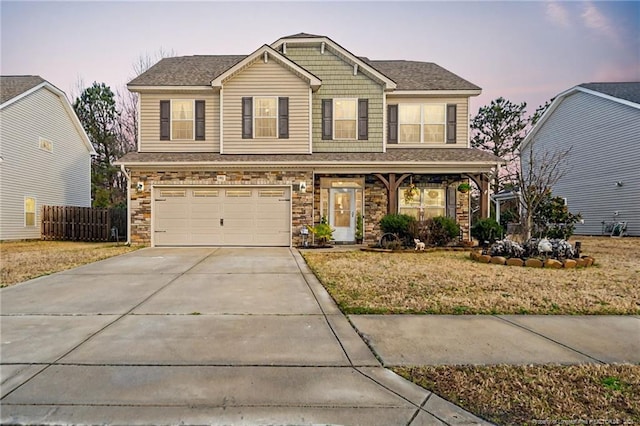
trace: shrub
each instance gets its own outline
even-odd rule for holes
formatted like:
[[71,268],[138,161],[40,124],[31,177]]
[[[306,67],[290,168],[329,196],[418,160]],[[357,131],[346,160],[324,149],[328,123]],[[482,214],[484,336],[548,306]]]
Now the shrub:
[[325,217],[323,217],[320,223],[314,226],[306,225],[309,232],[313,234],[316,241],[319,246],[325,246],[329,241],[333,239],[333,230],[327,222]]
[[471,230],[471,235],[479,241],[481,245],[486,245],[492,243],[500,237],[502,230],[501,226],[492,218],[479,219],[472,227]]
[[384,216],[380,222],[381,230],[385,233],[392,233],[397,234],[400,239],[404,242],[410,241],[411,243],[414,237],[413,233],[413,226],[412,224],[416,222],[415,218],[409,215],[403,214],[389,214]]
[[426,231],[424,239],[425,243],[432,246],[445,246],[459,236],[460,228],[454,219],[447,217],[439,216],[427,220],[425,225]]

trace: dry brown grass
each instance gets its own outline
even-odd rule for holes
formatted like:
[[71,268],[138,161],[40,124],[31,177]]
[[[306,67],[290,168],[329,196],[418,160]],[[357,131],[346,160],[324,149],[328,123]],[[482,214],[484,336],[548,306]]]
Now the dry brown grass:
[[0,242],[0,269],[1,283],[3,287],[21,282],[44,275],[50,274],[132,251],[139,247],[129,247],[112,243],[95,243],[56,241],[21,241],[17,242]]
[[408,379],[487,420],[505,425],[546,424],[640,424],[640,365],[600,365],[588,364],[568,366],[488,366],[484,367],[468,366],[399,367],[392,369]]
[[560,270],[511,267],[478,263],[470,260],[467,252],[399,253],[376,253],[355,251],[338,253],[309,251],[304,253],[305,259],[332,296],[346,313],[418,313],[453,314],[640,314],[640,238],[617,239],[600,237],[579,237],[583,244],[583,253],[596,257],[596,265],[589,268]]

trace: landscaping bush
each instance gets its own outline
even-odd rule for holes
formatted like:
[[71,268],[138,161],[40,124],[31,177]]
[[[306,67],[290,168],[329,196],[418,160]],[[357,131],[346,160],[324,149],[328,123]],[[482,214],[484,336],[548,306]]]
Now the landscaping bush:
[[426,234],[423,241],[428,245],[433,246],[444,246],[448,244],[456,238],[459,237],[460,228],[454,219],[447,217],[439,216],[427,220],[425,226],[426,230]]
[[471,230],[471,235],[479,241],[481,245],[487,245],[497,240],[501,236],[502,228],[494,219],[491,218],[479,219],[472,227]]
[[414,224],[416,223],[416,219],[412,216],[404,214],[389,214],[384,216],[380,222],[380,226],[383,233],[393,233],[398,235],[398,237],[406,244],[413,244],[413,238],[416,236],[411,232],[414,232]]

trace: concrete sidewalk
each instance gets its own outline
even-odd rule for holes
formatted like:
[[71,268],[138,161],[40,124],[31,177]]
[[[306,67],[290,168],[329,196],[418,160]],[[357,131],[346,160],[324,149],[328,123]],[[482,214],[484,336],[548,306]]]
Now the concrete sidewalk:
[[476,316],[440,315],[351,315],[350,320],[386,366],[412,365],[501,364],[568,364],[591,363],[640,363],[640,316],[547,316],[525,315]]
[[1,308],[1,407],[0,421],[4,424],[301,424],[392,425],[483,424],[481,420],[450,403],[383,368],[305,264],[297,251],[286,249],[185,248],[181,249],[145,249],[0,290]]

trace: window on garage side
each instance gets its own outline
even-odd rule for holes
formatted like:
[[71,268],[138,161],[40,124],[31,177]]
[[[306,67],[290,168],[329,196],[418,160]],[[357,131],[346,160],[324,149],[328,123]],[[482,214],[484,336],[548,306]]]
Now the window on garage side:
[[171,104],[171,136],[172,140],[193,140],[194,128],[194,102],[191,100],[173,100]]
[[254,136],[257,138],[272,138],[276,137],[277,131],[277,119],[278,115],[277,110],[277,98],[271,97],[254,97]]
[[36,199],[31,197],[25,197],[24,202],[24,220],[25,226],[30,226],[32,227],[36,225]]

